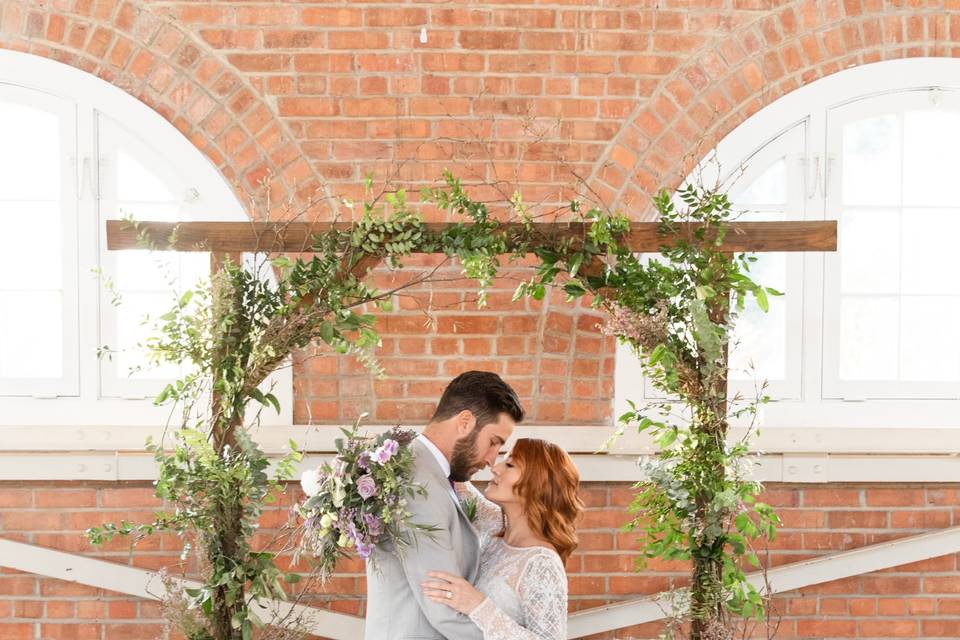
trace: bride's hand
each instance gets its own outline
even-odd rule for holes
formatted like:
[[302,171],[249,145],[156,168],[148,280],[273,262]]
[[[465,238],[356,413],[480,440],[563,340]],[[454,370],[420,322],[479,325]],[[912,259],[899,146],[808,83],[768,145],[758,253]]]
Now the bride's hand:
[[468,615],[483,602],[485,596],[466,580],[458,576],[443,572],[432,571],[427,574],[434,580],[421,583],[423,592],[429,600],[446,605],[460,612]]

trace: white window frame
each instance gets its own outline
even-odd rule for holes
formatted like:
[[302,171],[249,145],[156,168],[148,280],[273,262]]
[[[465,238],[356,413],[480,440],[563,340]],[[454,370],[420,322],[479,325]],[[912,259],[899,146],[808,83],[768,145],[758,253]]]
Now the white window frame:
[[[960,382],[926,381],[875,381],[841,380],[838,373],[840,337],[839,332],[824,330],[823,398],[835,399],[875,400],[880,399],[929,399],[952,400],[960,399]],[[841,157],[842,131],[844,124],[878,115],[931,106],[929,100],[929,89],[903,92],[874,94],[831,107],[827,120],[827,156],[830,174],[828,178],[827,209],[839,212],[841,208],[842,163],[835,161]],[[824,327],[838,327],[840,323],[841,272],[839,253],[830,253],[825,256],[824,300],[831,302],[824,305]],[[952,90],[937,97],[940,102],[950,102],[953,112],[960,110],[960,91]]]
[[[863,398],[853,394],[845,398],[832,398],[824,390],[824,353],[834,338],[824,336],[825,307],[840,302],[825,302],[827,262],[836,258],[824,253],[803,253],[802,362],[801,392],[798,399],[783,399],[763,407],[761,439],[757,446],[768,452],[791,449],[790,441],[802,440],[810,450],[822,450],[821,442],[869,453],[909,450],[911,441],[920,429],[944,430],[945,434],[960,426],[960,400],[940,398]],[[730,133],[716,148],[716,162],[705,162],[700,168],[707,182],[727,177],[717,173],[739,165],[784,131],[802,122],[807,130],[807,198],[804,214],[806,220],[837,219],[836,198],[830,199],[838,184],[827,148],[828,115],[833,108],[868,97],[910,91],[941,90],[960,91],[960,60],[941,58],[919,58],[879,62],[848,69],[806,85],[761,110]],[[627,410],[627,400],[644,401],[628,392],[636,386],[642,372],[628,348],[618,345],[615,390],[615,416]],[[944,453],[957,451],[953,438],[944,440]]]
[[[51,397],[77,395],[79,390],[78,351],[78,331],[76,319],[78,312],[77,287],[77,217],[75,168],[76,164],[76,115],[73,103],[49,92],[38,91],[7,82],[0,74],[0,100],[11,102],[56,116],[60,126],[60,210],[62,266],[61,270],[63,341],[62,374],[61,378],[0,378],[0,397],[33,396]],[[10,309],[0,309],[0,313],[11,313]]]
[[[88,73],[49,59],[14,51],[0,50],[0,82],[56,96],[70,103],[77,114],[75,129],[75,171],[65,172],[73,187],[68,191],[77,203],[77,225],[73,242],[77,248],[72,271],[78,282],[75,292],[79,302],[78,341],[74,352],[79,353],[77,391],[71,394],[47,393],[25,397],[0,397],[0,426],[65,425],[83,427],[157,426],[166,424],[170,415],[170,407],[156,407],[140,389],[134,389],[129,398],[109,397],[100,389],[104,371],[96,355],[97,347],[110,343],[101,321],[100,307],[108,301],[101,284],[91,273],[101,265],[106,251],[105,220],[119,215],[100,206],[98,184],[97,114],[107,114],[129,131],[136,131],[140,143],[148,145],[164,157],[176,158],[177,169],[195,185],[199,194],[186,213],[198,213],[197,219],[248,220],[232,190],[213,165],[172,125],[143,103],[114,86]],[[265,409],[261,416],[264,425],[292,425],[293,384],[291,367],[283,366],[265,382],[265,387],[271,385],[281,404],[281,414]],[[91,438],[104,437],[102,432],[92,431]],[[217,218],[206,214],[216,210]]]

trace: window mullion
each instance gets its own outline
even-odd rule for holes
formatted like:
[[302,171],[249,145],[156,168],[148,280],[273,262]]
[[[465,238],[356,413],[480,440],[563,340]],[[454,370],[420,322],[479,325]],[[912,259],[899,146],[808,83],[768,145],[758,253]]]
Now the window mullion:
[[77,291],[83,303],[79,309],[80,397],[86,401],[95,401],[99,395],[99,375],[97,361],[97,352],[101,340],[98,318],[100,280],[97,253],[100,240],[98,230],[97,205],[97,192],[98,170],[96,136],[96,112],[92,104],[80,99],[77,104],[77,142],[78,148],[77,197],[77,227],[76,234],[78,250],[77,260],[79,280]]

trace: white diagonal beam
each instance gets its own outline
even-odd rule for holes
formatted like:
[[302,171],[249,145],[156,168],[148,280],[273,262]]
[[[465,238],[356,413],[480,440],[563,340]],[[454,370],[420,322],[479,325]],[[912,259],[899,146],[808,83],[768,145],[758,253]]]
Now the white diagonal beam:
[[[167,592],[159,573],[147,570],[0,538],[0,565],[27,573],[44,576],[147,599],[160,600]],[[359,638],[363,636],[363,620],[356,617],[286,602],[272,600],[261,603],[254,608],[263,620],[280,619],[299,620],[305,630],[312,634],[342,640]],[[197,581],[174,579],[181,588],[194,588],[201,585]]]
[[[895,540],[769,569],[765,574],[772,593],[780,593],[928,559],[960,552],[960,526]],[[592,609],[572,614],[569,619],[568,638],[576,638],[662,619],[670,612],[669,602],[662,594],[641,599]],[[763,575],[759,572],[748,575],[749,581],[759,589],[766,590]]]
[[[773,593],[780,593],[915,562],[960,552],[960,526],[945,529],[773,568],[767,571],[766,579]],[[165,587],[155,572],[0,538],[0,566],[149,599],[160,599],[165,592]],[[669,613],[668,600],[663,594],[571,614],[567,638],[576,638],[662,619]],[[261,607],[264,619],[271,619],[271,615],[300,617],[309,632],[339,640],[351,640],[363,636],[363,619],[285,602],[269,601]],[[758,588],[765,589],[763,574],[755,573],[748,578]],[[199,585],[191,581],[178,581],[183,588]]]

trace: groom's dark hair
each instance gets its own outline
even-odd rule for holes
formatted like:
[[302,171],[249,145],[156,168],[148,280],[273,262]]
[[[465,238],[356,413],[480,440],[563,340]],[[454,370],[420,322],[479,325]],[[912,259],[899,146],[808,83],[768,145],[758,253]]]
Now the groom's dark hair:
[[468,371],[459,375],[448,384],[442,395],[431,421],[436,422],[448,419],[464,410],[468,410],[476,417],[476,429],[496,421],[503,412],[511,417],[515,423],[520,423],[524,417],[524,410],[515,391],[495,373],[482,371]]

